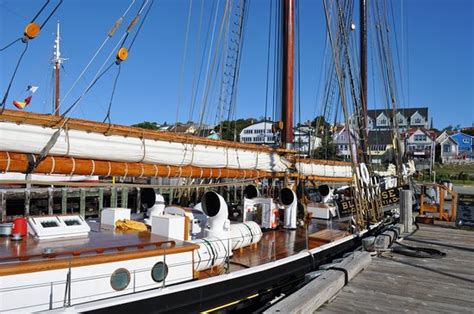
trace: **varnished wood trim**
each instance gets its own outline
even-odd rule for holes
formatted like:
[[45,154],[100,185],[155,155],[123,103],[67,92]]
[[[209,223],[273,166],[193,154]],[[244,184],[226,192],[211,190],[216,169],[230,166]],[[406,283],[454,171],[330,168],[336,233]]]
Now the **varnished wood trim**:
[[138,251],[118,253],[98,255],[82,257],[75,257],[67,259],[47,259],[35,262],[19,262],[14,264],[2,265],[0,267],[0,276],[4,276],[29,273],[62,269],[72,267],[78,267],[123,261],[158,256],[188,252],[192,254],[194,250],[199,248],[198,245],[187,243],[187,245],[166,249],[142,250]]

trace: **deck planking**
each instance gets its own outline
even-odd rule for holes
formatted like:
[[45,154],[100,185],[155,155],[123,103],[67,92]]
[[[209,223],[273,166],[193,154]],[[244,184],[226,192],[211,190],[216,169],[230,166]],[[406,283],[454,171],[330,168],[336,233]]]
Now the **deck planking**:
[[361,313],[383,312],[402,313],[426,313],[430,312],[437,313],[447,312],[460,313],[474,313],[474,232],[427,225],[421,225],[420,229],[414,234],[405,239],[402,243],[406,245],[435,248],[447,254],[444,258],[436,259],[414,258],[392,253],[385,253],[379,257],[374,257],[369,267],[360,274],[341,290],[335,298],[320,308],[317,312],[328,313],[354,312]]

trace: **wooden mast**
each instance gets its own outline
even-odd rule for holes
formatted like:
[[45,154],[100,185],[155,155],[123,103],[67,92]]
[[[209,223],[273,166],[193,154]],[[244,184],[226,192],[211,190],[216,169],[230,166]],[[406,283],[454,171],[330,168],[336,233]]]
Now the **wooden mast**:
[[367,71],[367,13],[366,0],[360,0],[360,65],[361,87],[361,106],[362,112],[360,112],[361,116],[359,119],[360,123],[359,130],[359,142],[361,151],[360,156],[362,162],[369,164],[368,151],[368,104],[368,94]]
[[282,114],[283,126],[281,142],[282,142],[282,147],[290,150],[293,142],[293,95],[294,73],[294,25],[295,17],[294,19],[295,0],[284,0],[283,3],[284,14],[283,31],[284,40],[283,51],[283,77],[282,82],[283,84],[282,89],[283,93],[282,102]]

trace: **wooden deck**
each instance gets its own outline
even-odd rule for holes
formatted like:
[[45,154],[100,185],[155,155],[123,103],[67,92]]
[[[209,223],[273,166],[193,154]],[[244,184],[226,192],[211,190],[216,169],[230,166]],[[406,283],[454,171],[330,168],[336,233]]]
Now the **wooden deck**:
[[442,259],[426,259],[410,257],[386,252],[383,256],[374,258],[371,265],[344,287],[334,299],[320,308],[317,312],[330,313],[354,312],[361,313],[385,312],[400,313],[474,313],[474,232],[436,226],[420,225],[420,229],[413,235],[406,239],[402,243],[412,246],[428,247],[437,249],[448,254]]

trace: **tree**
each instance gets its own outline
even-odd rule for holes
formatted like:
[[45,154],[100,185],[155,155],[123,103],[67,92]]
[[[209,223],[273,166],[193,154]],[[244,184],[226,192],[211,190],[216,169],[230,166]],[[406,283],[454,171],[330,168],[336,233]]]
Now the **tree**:
[[132,125],[132,127],[136,127],[145,129],[154,130],[159,130],[159,125],[155,122],[151,122],[145,121],[140,123]]
[[218,125],[213,129],[218,133],[219,133],[221,129],[221,125],[222,127],[222,131],[221,138],[225,140],[238,140],[238,137],[243,128],[247,127],[255,122],[256,119],[252,118],[247,118],[249,119],[242,119],[227,121],[222,121],[220,125]]
[[330,125],[325,119],[323,116],[316,116],[311,123],[311,128],[312,126],[315,130],[317,135],[326,134],[330,127]]
[[332,139],[332,135],[328,132],[326,132],[321,140],[321,145],[317,148],[314,151],[314,156],[316,159],[335,160],[341,160],[341,157],[337,154],[339,153],[337,145],[333,143]]

